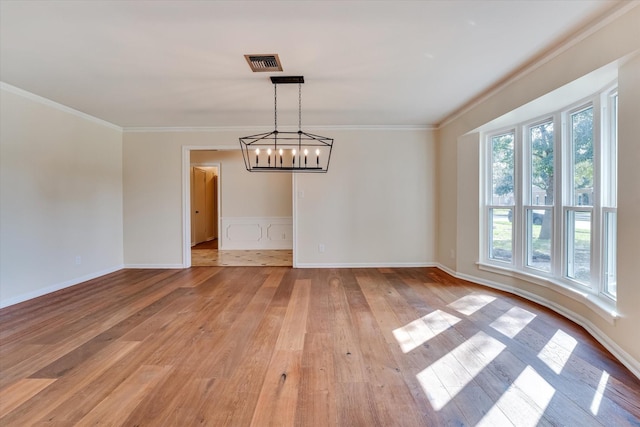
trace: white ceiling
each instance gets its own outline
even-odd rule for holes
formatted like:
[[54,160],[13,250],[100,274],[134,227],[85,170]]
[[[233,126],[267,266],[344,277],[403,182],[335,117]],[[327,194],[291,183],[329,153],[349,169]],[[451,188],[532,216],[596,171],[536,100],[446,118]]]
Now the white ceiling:
[[[304,75],[303,96],[303,126],[435,126],[502,79],[618,3],[610,0],[442,1],[0,1],[0,77],[1,81],[123,127],[196,127],[267,126],[273,123],[273,87],[268,78],[272,73],[251,73],[243,54],[278,53],[285,69],[280,75]],[[278,125],[297,124],[297,86],[278,86]]]

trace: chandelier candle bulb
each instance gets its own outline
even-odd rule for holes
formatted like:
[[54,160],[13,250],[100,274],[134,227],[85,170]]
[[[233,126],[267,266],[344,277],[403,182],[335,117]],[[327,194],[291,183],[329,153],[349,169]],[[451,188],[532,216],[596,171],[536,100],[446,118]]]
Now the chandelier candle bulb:
[[[274,95],[273,99],[274,107],[274,130],[267,132],[241,137],[239,138],[244,164],[248,172],[320,173],[327,173],[334,140],[328,137],[309,133],[302,130],[301,93],[304,76],[271,76],[270,80],[274,87]],[[278,103],[277,88],[278,84],[296,84],[298,88],[298,131],[279,131],[278,126],[277,103]],[[313,156],[315,151],[316,158],[314,166],[313,158],[309,159],[309,155]],[[255,154],[255,163],[251,162]],[[322,151],[322,163],[320,157]]]

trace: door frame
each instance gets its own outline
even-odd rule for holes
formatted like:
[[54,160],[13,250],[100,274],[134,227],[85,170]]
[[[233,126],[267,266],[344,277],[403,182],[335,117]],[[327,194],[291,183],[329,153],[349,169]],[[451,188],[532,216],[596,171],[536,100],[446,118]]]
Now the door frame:
[[[221,145],[214,145],[210,146],[182,146],[182,244],[182,262],[183,268],[187,268],[191,267],[191,179],[190,175],[191,161],[190,157],[191,151],[218,151],[239,150],[237,146]],[[217,197],[218,209],[218,235],[221,231],[220,227],[221,209],[221,177],[218,177],[218,193]],[[221,175],[221,164],[218,164],[218,173]],[[218,238],[219,245],[221,239]]]
[[[216,238],[218,238],[218,249],[224,249],[219,245],[221,245],[221,241],[219,237],[221,226],[221,217],[220,213],[221,205],[221,163],[217,162],[211,162],[209,163],[196,163],[190,164],[190,167],[201,168],[213,167],[217,168],[216,196],[216,202],[217,215],[216,219],[217,225],[217,229]],[[191,197],[191,192],[189,192],[189,197]],[[194,224],[190,224],[190,228],[191,226]],[[189,202],[191,203],[191,198]]]
[[[182,264],[183,268],[187,268],[191,267],[191,191],[190,172],[191,162],[190,157],[191,151],[203,151],[207,150],[224,151],[239,151],[240,149],[235,145],[224,145],[196,146],[184,145],[182,148],[182,238],[183,242],[182,253]],[[293,240],[293,268],[297,268],[297,200],[296,193],[297,185],[296,174],[292,172],[292,195],[293,199],[292,204]],[[219,223],[218,234],[220,237],[221,231],[221,196],[222,198],[221,184],[222,178],[218,177],[218,217]],[[221,175],[221,163],[218,170]],[[218,238],[219,246],[222,239]]]

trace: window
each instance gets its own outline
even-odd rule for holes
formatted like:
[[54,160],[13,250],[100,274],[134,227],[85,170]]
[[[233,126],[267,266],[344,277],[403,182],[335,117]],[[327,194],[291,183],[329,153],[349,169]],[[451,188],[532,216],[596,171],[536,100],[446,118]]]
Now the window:
[[495,135],[491,139],[491,204],[489,211],[491,227],[489,242],[489,257],[495,260],[511,262],[513,258],[513,228],[511,223],[513,215],[514,195],[514,136],[513,131],[499,135]]
[[570,139],[569,162],[568,168],[571,182],[565,219],[566,259],[566,277],[588,286],[591,281],[591,237],[593,225],[592,216],[592,208],[594,204],[594,145],[593,106],[589,105],[588,107],[568,114]]
[[485,154],[486,162],[485,223],[482,240],[487,242],[482,258],[488,264],[544,278],[561,286],[579,288],[612,300],[616,298],[616,257],[617,91],[611,90],[596,95],[581,103],[528,122],[519,123],[510,129],[487,133]]
[[552,233],[554,197],[555,166],[554,161],[554,124],[551,118],[541,123],[529,126],[527,130],[527,160],[529,169],[527,186],[528,192],[525,206],[526,252],[526,266],[547,272],[551,272],[551,264],[553,237]]

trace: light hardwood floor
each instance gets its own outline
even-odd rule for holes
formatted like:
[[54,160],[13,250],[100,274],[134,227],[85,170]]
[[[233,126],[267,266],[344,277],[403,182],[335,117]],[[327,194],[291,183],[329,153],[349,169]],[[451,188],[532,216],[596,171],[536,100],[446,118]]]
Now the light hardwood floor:
[[548,310],[514,296],[457,280],[435,269],[294,269],[278,267],[198,267],[184,270],[123,270],[78,286],[0,310],[0,426],[82,426],[87,425],[164,426],[443,426],[548,426],[640,426],[640,382],[579,326]]

